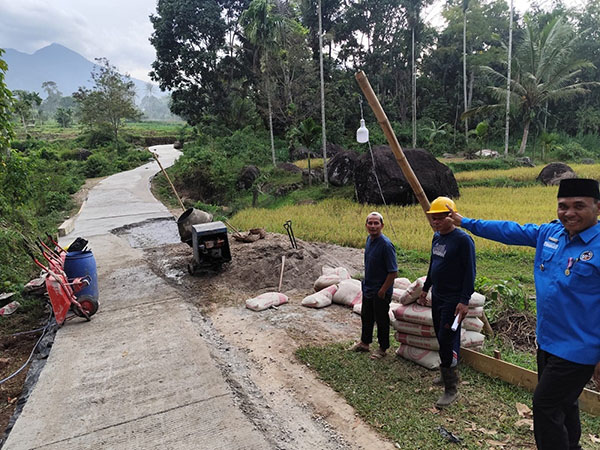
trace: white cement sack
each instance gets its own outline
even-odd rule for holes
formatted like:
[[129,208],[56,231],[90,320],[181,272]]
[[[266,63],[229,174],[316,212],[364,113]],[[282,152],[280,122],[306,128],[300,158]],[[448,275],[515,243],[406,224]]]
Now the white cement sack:
[[401,299],[405,296],[406,290],[397,288],[393,288],[392,301],[396,303],[402,303]]
[[[411,302],[414,301],[419,298],[420,294],[421,294],[426,277],[419,277],[421,278],[417,278],[414,282],[410,284],[406,290],[406,293],[411,301]],[[403,303],[406,304],[408,303]]]
[[437,338],[425,337],[412,335],[410,334],[398,332],[395,333],[395,337],[398,342],[420,348],[430,350],[439,350],[439,344]]
[[468,310],[467,317],[482,317],[484,312],[484,308],[480,306],[478,307],[469,307]]
[[254,311],[261,311],[267,309],[271,307],[280,305],[288,302],[288,297],[282,293],[272,292],[268,292],[260,295],[254,298],[246,299],[246,307]]
[[396,351],[396,355],[400,356],[406,359],[414,362],[430,370],[437,369],[440,364],[440,360],[438,352],[414,347],[402,343]]
[[362,289],[360,280],[350,279],[346,279],[348,280],[343,280],[338,284],[338,288],[332,299],[333,303],[341,304],[349,306],[353,306],[358,303],[362,303]]
[[417,324],[399,320],[395,320],[392,324],[395,330],[400,332],[417,336],[428,337],[435,337],[435,331],[433,326]]
[[[389,306],[389,310],[388,312],[390,319],[390,324],[392,327],[395,321],[396,323],[396,320],[394,312],[396,308],[400,306],[401,305],[396,303],[392,302],[391,302]],[[362,301],[361,303],[355,304],[353,307],[353,313],[360,315],[362,314]]]
[[[404,295],[400,298],[400,303],[405,305],[416,302],[420,296],[420,294],[419,293],[419,297],[414,298],[406,291]],[[426,302],[425,306],[431,307],[432,303],[432,295],[431,290],[429,290],[426,297]]]
[[473,331],[465,330],[461,330],[461,346],[468,348],[479,347],[483,346],[484,341],[485,337],[483,334]]
[[395,309],[395,316],[397,320],[402,320],[408,322],[420,324],[433,326],[432,312],[430,307],[422,306],[416,303],[412,303],[409,305],[401,305]]
[[308,296],[303,299],[301,304],[304,306],[316,308],[322,308],[331,305],[333,296],[337,290],[337,286],[333,285],[319,291],[314,294]]
[[314,285],[314,290],[318,292],[323,289],[330,286],[339,284],[341,281],[340,276],[336,274],[330,274],[326,275],[322,275],[315,280]]
[[480,332],[485,324],[478,318],[476,317],[465,317],[461,323],[461,327],[462,329],[471,331]]
[[322,275],[338,275],[340,278],[340,280],[348,279],[352,278],[351,277],[347,269],[343,267],[332,268],[327,266],[323,266],[322,269]]
[[401,277],[394,279],[394,287],[395,289],[399,289],[406,290],[411,284],[410,280],[407,278]]
[[388,312],[390,320],[390,326],[392,326],[393,327],[395,322],[396,322],[395,314],[394,312],[396,308],[400,306],[400,304],[394,302],[390,302],[389,308]]
[[475,307],[484,306],[486,299],[486,297],[480,293],[474,292],[470,298],[468,306],[471,307]]

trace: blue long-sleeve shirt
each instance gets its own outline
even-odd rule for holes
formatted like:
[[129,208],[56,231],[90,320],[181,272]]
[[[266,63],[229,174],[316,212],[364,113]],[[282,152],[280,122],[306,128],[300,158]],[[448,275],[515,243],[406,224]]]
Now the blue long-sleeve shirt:
[[539,348],[564,359],[581,364],[596,365],[600,360],[600,222],[570,239],[568,233],[560,222],[556,220],[550,223],[540,225],[532,224],[521,225],[511,221],[488,221],[463,218],[461,226],[478,236],[511,245],[519,245],[535,247],[534,270],[537,310],[537,339]]
[[474,291],[474,284],[476,272],[475,253],[474,243],[471,237],[460,229],[456,229],[446,234],[435,233],[432,240],[432,246],[429,269],[423,289],[427,291],[432,287],[432,294],[443,301],[461,303],[468,305],[470,298]]

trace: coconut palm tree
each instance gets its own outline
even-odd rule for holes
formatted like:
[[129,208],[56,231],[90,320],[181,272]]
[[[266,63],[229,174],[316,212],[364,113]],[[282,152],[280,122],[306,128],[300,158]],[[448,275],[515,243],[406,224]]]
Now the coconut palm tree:
[[523,134],[519,154],[524,154],[532,120],[545,106],[547,102],[559,101],[578,95],[587,94],[591,86],[600,86],[599,82],[579,82],[578,77],[583,68],[594,67],[592,63],[575,54],[576,43],[580,37],[564,19],[559,17],[548,23],[539,33],[530,25],[525,29],[524,38],[517,49],[515,61],[516,67],[514,79],[510,80],[510,93],[506,90],[507,76],[488,66],[483,66],[482,70],[496,80],[502,82],[504,86],[490,86],[491,93],[500,101],[494,105],[486,105],[467,111],[463,116],[470,116],[475,114],[496,111],[504,107],[502,100],[506,101],[506,96],[510,94],[510,103],[521,112],[523,119]]

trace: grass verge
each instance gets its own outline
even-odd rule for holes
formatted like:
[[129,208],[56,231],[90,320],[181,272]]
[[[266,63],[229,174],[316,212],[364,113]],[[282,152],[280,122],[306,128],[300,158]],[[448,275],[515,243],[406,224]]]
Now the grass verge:
[[[521,420],[532,418],[519,415],[516,405],[521,402],[531,408],[531,393],[517,387],[479,373],[464,365],[461,368],[460,399],[457,403],[442,411],[433,408],[433,404],[441,394],[441,388],[432,388],[432,382],[437,372],[427,370],[411,362],[392,356],[376,361],[370,360],[367,355],[347,352],[342,344],[333,344],[320,347],[311,346],[300,348],[296,353],[298,358],[317,373],[319,378],[344,397],[360,417],[396,444],[397,448],[420,449],[440,449],[448,443],[437,430],[442,427],[461,437],[463,447],[475,449],[484,448],[523,449],[535,448],[533,433],[528,423]],[[600,429],[600,418],[582,413],[582,444],[584,448],[599,448],[591,440],[591,435],[596,435]]]

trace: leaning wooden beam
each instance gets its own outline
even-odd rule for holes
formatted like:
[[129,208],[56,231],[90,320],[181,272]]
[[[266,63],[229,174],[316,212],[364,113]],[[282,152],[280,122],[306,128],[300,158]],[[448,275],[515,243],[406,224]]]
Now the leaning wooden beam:
[[[537,384],[537,372],[520,367],[502,360],[493,358],[475,351],[461,347],[460,354],[463,361],[476,370],[490,376],[499,378],[511,384],[520,386],[530,391],[534,390]],[[600,393],[585,388],[579,399],[580,407],[584,411],[594,415],[600,415]]]
[[385,135],[399,165],[406,179],[409,183],[422,208],[426,213],[430,207],[429,202],[425,194],[419,181],[413,171],[408,161],[405,156],[388,119],[375,94],[364,72],[359,71],[355,77],[375,115]]

